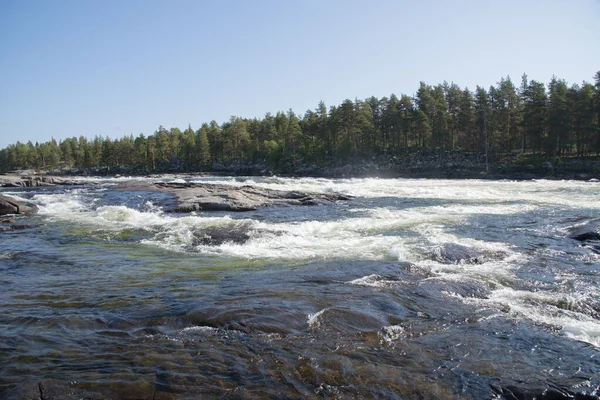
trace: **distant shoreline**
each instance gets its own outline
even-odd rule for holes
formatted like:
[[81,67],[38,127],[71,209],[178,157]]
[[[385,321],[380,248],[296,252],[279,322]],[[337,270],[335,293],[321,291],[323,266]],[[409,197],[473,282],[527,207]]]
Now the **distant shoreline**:
[[418,179],[453,180],[492,180],[496,181],[507,180],[518,181],[551,180],[559,181],[564,180],[596,182],[600,182],[600,174],[592,173],[562,173],[553,175],[531,172],[504,173],[471,171],[452,171],[435,170],[431,171],[406,172],[378,171],[381,173],[330,173],[308,174],[248,174],[241,171],[237,173],[230,171],[193,172],[164,172],[146,173],[119,171],[107,174],[82,173],[78,171],[58,172],[53,170],[52,174],[29,171],[18,172],[18,171],[0,174],[0,188],[19,187],[60,186],[75,186],[90,183],[93,178],[123,178],[128,177],[151,178],[176,178],[189,179],[201,177],[248,177],[252,176],[263,177],[276,176],[286,178],[314,178],[337,179]]

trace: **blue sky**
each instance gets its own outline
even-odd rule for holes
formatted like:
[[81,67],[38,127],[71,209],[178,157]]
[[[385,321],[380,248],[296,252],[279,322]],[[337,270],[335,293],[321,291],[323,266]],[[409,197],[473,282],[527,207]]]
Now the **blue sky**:
[[600,65],[600,0],[407,1],[399,0],[189,0],[158,1],[150,0],[0,0],[0,149],[12,143],[100,135],[116,138],[131,134],[151,134],[160,126],[185,128],[190,124],[196,130],[203,122],[228,120],[231,115],[253,118],[291,108],[300,115],[323,100],[328,106],[340,104],[343,100],[415,93],[420,80],[430,84],[454,81],[461,87],[491,86],[508,74],[518,86],[522,72],[547,84],[553,74],[572,83],[592,80]]

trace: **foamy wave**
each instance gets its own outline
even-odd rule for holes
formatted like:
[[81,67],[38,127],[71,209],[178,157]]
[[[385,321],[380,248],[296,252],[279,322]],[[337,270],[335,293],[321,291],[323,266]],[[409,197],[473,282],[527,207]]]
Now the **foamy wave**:
[[38,205],[38,214],[67,218],[75,213],[90,211],[91,207],[90,202],[86,202],[85,199],[76,193],[68,193],[62,194],[44,195],[40,194],[33,197],[32,201]]
[[503,287],[493,291],[488,299],[460,298],[467,303],[472,303],[482,306],[499,306],[504,309],[508,309],[510,314],[516,318],[522,318],[544,326],[553,326],[563,335],[576,340],[586,342],[600,348],[600,321],[584,312],[589,310],[587,302],[599,293],[591,294],[572,294],[545,292],[534,292],[522,290],[517,290],[507,287]]
[[321,324],[321,320],[323,316],[329,309],[325,308],[313,314],[309,314],[307,317],[307,322],[309,329],[317,329]]

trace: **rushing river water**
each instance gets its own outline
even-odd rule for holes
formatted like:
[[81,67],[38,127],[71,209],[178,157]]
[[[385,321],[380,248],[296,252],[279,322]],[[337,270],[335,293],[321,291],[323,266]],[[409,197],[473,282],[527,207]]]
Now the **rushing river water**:
[[127,179],[99,180],[82,187],[6,189],[2,192],[37,203],[40,213],[18,219],[30,228],[0,234],[0,393],[24,382],[52,378],[73,382],[74,387],[111,393],[114,398],[149,399],[209,398],[475,398],[600,398],[600,257],[598,248],[569,238],[570,230],[600,216],[600,183],[537,181],[530,182],[379,179],[287,179],[275,178],[199,178],[194,180],[291,190],[338,192],[354,196],[351,200],[328,205],[266,208],[255,212],[168,214],[161,208],[174,200],[166,193],[115,191],[111,184]]

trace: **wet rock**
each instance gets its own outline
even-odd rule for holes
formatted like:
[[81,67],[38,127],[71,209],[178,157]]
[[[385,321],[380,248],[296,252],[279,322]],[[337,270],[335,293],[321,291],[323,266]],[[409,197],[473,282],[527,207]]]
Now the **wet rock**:
[[197,232],[192,245],[218,246],[225,243],[231,243],[242,244],[250,240],[252,227],[250,223],[244,222],[233,226],[219,227],[211,227],[198,232]]
[[427,297],[434,297],[452,295],[457,295],[464,298],[475,298],[484,299],[489,298],[491,291],[489,287],[483,282],[476,280],[466,278],[460,281],[447,281],[442,278],[430,278],[429,280],[421,282],[419,288]]
[[0,399],[5,400],[41,400],[41,390],[38,382],[32,381],[27,381],[18,385],[14,388],[0,395]]
[[0,187],[28,187],[51,186],[61,185],[62,186],[73,186],[86,184],[86,182],[81,180],[68,179],[54,176],[24,175],[2,175],[0,178]]
[[235,212],[252,211],[263,207],[293,205],[315,205],[326,204],[342,200],[348,200],[349,197],[341,194],[289,191],[282,191],[251,186],[236,187],[227,185],[215,184],[182,182],[168,183],[154,183],[135,182],[131,183],[123,183],[117,186],[116,190],[134,190],[167,192],[175,195],[178,200],[178,206],[168,211],[175,212],[208,211],[222,211]]
[[546,387],[534,388],[515,386],[506,386],[499,391],[504,396],[501,398],[513,400],[529,399],[552,400],[563,400],[571,399],[588,400],[598,399],[599,397],[594,395],[590,395],[586,393],[574,393],[566,388],[561,388],[556,386],[552,387]]
[[41,177],[40,183],[42,183],[38,186],[49,185],[71,186],[82,185],[86,183],[87,182],[80,180],[68,179],[59,177],[51,176],[43,176],[45,177]]
[[13,224],[5,226],[0,226],[0,232],[4,232],[18,230],[27,229],[31,226],[25,225],[16,225]]
[[46,379],[39,382],[39,386],[42,400],[67,400],[86,399],[93,400],[97,399],[99,400],[108,398],[99,393],[86,391],[81,389],[75,388],[72,383],[53,379]]
[[252,307],[237,307],[234,305],[226,309],[222,309],[214,307],[201,308],[190,311],[186,317],[193,326],[200,327],[206,327],[238,332],[246,334],[255,334],[259,333],[270,334],[278,334],[283,335],[300,331],[305,328],[306,315],[299,310],[291,310],[285,307],[287,304],[283,302],[278,305],[264,305],[256,304]]
[[433,260],[445,264],[480,264],[490,260],[495,260],[504,258],[507,255],[501,252],[482,251],[458,244],[452,243],[448,243],[435,248],[430,255]]
[[415,275],[421,276],[426,278],[435,276],[436,274],[432,272],[430,267],[407,263],[403,267],[406,272],[410,274]]
[[572,229],[569,235],[570,238],[580,241],[592,241],[600,240],[600,219],[594,219],[583,225]]
[[0,215],[15,214],[32,214],[37,212],[37,206],[30,203],[24,202],[8,196],[0,194]]
[[373,332],[377,331],[386,324],[386,316],[371,312],[365,312],[355,307],[331,307],[319,311],[308,316],[308,330],[312,332],[334,332],[340,334],[354,334],[358,332]]
[[81,399],[92,400],[98,400],[115,398],[108,393],[93,392],[75,387],[74,383],[53,379],[45,379],[40,381],[25,381],[14,388],[1,395],[0,399],[5,400],[77,400]]

